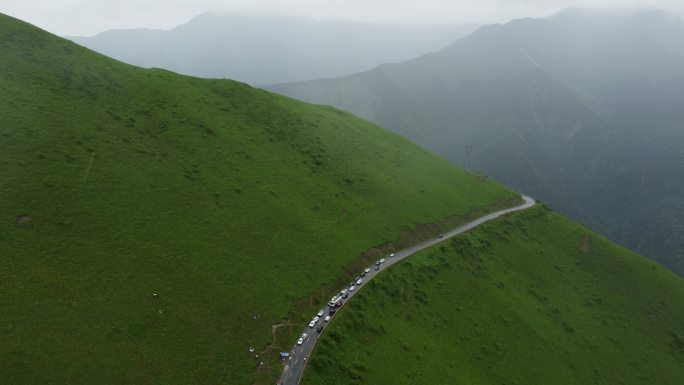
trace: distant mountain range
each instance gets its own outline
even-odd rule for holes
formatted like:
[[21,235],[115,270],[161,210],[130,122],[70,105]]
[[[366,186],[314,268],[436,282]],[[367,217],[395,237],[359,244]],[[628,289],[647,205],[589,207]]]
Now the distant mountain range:
[[684,271],[684,27],[681,21],[657,10],[602,12],[574,8],[545,19],[528,19],[484,27],[441,51],[399,64],[390,64],[344,78],[275,85],[267,89],[310,102],[330,104],[352,112],[399,133],[465,167],[479,171],[518,190],[549,202],[552,206],[638,252],[654,258],[681,275]]
[[426,27],[391,26],[330,20],[316,21],[311,19],[224,15],[205,13],[184,24],[167,31],[142,29],[122,30],[111,30],[92,37],[67,37],[76,43],[124,62],[145,67],[157,67],[188,75],[211,78],[228,78],[257,85],[342,76],[371,69],[383,63],[405,61],[429,52],[439,50],[476,29],[476,25]]

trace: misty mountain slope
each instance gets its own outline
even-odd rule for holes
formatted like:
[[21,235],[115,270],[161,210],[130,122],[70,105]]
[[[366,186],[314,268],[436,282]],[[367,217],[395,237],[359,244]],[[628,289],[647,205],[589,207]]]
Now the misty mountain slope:
[[[309,105],[231,81],[191,78],[160,70],[147,70],[120,63],[12,18],[0,14],[0,250],[0,379],[7,384],[271,383],[278,374],[277,352],[290,347],[315,307],[374,254],[361,255],[368,250],[385,245],[385,251],[434,235],[443,227],[520,200],[517,194],[460,169],[400,137],[336,109]],[[284,323],[273,338],[272,324]]]
[[472,25],[445,27],[400,27],[336,21],[332,20],[316,21],[304,19],[257,16],[227,16],[207,13],[198,16],[189,22],[167,31],[133,30],[113,30],[91,37],[69,37],[75,42],[106,55],[131,64],[168,69],[183,74],[211,78],[228,78],[253,84],[265,84],[342,76],[371,69],[383,63],[404,61],[444,47],[475,29]]
[[681,22],[657,11],[601,12],[573,9],[545,19],[528,19],[483,28],[437,53],[399,64],[385,65],[371,71],[337,79],[268,86],[270,90],[307,101],[333,105],[364,117],[422,144],[464,167],[481,171],[499,181],[548,202],[554,207],[628,247],[655,259],[680,274],[684,274],[684,176],[684,30]]

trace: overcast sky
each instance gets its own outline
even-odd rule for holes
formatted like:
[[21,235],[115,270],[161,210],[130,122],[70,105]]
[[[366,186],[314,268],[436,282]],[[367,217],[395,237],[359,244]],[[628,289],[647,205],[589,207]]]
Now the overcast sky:
[[208,11],[224,13],[281,15],[368,21],[386,23],[408,23],[417,24],[430,23],[451,24],[467,22],[479,22],[483,23],[502,22],[521,17],[542,17],[573,5],[612,6],[647,6],[664,8],[684,14],[684,0],[0,0],[0,12],[19,18],[59,35],[92,35],[105,30],[138,27],[167,29],[187,21],[196,15]]

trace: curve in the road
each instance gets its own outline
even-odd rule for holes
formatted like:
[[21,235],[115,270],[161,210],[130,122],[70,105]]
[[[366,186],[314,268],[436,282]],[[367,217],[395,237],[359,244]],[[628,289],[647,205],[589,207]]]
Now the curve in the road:
[[[438,237],[423,242],[395,253],[393,257],[388,257],[384,263],[379,265],[379,270],[371,269],[363,279],[360,285],[356,285],[355,291],[350,291],[348,297],[345,302],[347,302],[368,282],[375,276],[392,265],[418,252],[444,241],[468,231],[482,224],[511,213],[528,209],[536,204],[535,200],[527,196],[522,196],[524,203],[518,206],[494,212],[467,223]],[[286,385],[295,385],[299,384],[306,366],[308,356],[313,349],[320,335],[316,330],[317,326],[327,327],[327,322],[321,317],[320,321],[315,322],[313,327],[309,327],[304,333],[308,334],[301,345],[297,345],[292,349],[289,360],[284,369],[280,379],[279,384]],[[324,305],[325,315],[329,313]]]

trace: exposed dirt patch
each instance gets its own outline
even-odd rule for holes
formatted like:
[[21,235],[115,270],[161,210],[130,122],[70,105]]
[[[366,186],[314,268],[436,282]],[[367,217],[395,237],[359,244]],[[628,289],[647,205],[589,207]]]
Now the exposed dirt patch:
[[587,253],[591,251],[591,237],[587,234],[582,235],[582,236],[580,248],[583,253]]
[[295,326],[295,324],[290,322],[283,322],[276,324],[272,325],[272,335],[273,337],[272,344],[268,346],[262,351],[262,355],[266,353],[270,350],[274,348],[276,344],[276,334],[279,328],[284,327],[290,327]]
[[32,218],[30,216],[26,215],[18,215],[16,218],[16,224],[21,225],[27,225],[31,223],[32,222]]

